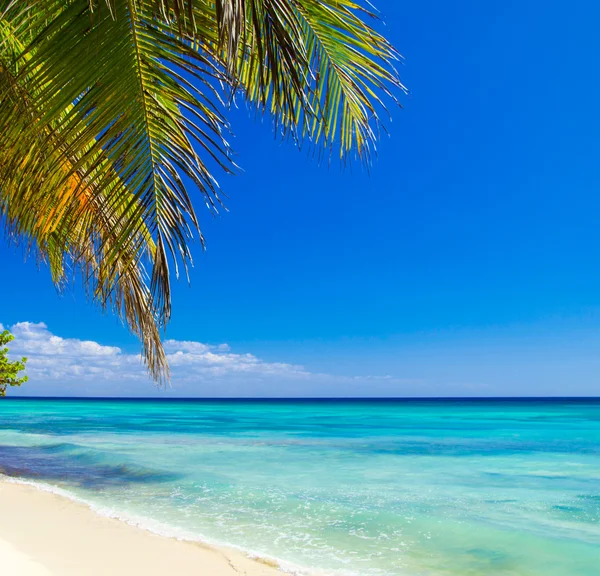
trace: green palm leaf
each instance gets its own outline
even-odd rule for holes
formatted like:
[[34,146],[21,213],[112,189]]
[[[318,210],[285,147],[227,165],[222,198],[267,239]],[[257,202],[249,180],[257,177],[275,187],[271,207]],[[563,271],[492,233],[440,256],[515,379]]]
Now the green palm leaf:
[[170,318],[170,269],[191,264],[190,242],[196,235],[203,244],[192,197],[195,190],[213,212],[220,206],[219,190],[213,171],[234,169],[226,137],[230,131],[223,112],[238,92],[262,111],[271,113],[278,131],[327,149],[338,142],[342,159],[353,153],[367,160],[376,137],[382,95],[394,96],[394,87],[403,89],[391,64],[398,56],[389,43],[362,20],[372,16],[360,3],[345,0],[9,0],[0,0],[0,206],[10,237],[33,247],[50,265],[55,282],[63,284],[69,270],[81,271],[91,299],[118,314],[142,340],[151,375],[158,380],[169,372],[160,340],[160,329]]

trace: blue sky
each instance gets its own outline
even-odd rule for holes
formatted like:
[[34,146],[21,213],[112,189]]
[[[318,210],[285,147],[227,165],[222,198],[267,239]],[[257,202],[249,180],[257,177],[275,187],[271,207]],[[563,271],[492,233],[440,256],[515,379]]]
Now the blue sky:
[[[595,29],[600,13],[596,3],[579,1],[568,4],[538,0],[497,2],[463,1],[454,2],[376,0],[385,18],[387,35],[406,58],[400,76],[411,92],[389,122],[370,173],[357,165],[343,171],[336,162],[321,164],[272,137],[268,121],[259,122],[243,108],[231,112],[237,161],[245,172],[220,179],[230,212],[215,219],[197,203],[208,246],[205,255],[197,247],[191,287],[180,281],[173,291],[174,314],[166,337],[178,342],[227,343],[229,351],[214,349],[210,354],[252,355],[265,365],[300,365],[307,374],[242,372],[217,376],[230,382],[227,395],[514,395],[598,394],[600,354],[600,240],[596,221],[600,205],[600,129],[598,63],[600,40]],[[123,355],[138,351],[137,342],[114,320],[88,306],[78,288],[58,298],[44,266],[40,269],[5,244],[0,244],[0,256],[5,275],[0,287],[0,320],[6,327],[22,321],[46,323],[48,332],[73,342],[83,340],[121,349]],[[36,372],[24,393],[154,394],[152,385],[143,378],[130,386],[85,375],[86,387],[78,388],[77,377],[48,379]],[[208,372],[166,394],[205,395],[224,390]],[[186,351],[173,344],[173,353]]]

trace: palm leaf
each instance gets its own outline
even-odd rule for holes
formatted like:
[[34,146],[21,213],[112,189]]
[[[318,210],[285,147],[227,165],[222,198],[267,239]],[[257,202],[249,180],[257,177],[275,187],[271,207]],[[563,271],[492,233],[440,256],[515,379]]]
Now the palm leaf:
[[49,263],[56,283],[64,283],[69,270],[80,270],[91,299],[119,314],[142,341],[151,374],[158,380],[168,372],[159,333],[170,317],[170,267],[187,269],[191,261],[190,242],[195,237],[204,243],[191,194],[196,190],[214,213],[221,204],[214,171],[234,168],[226,138],[229,130],[223,111],[238,92],[253,106],[272,115],[277,130],[327,150],[337,141],[342,159],[354,153],[367,161],[375,141],[384,94],[396,101],[394,88],[404,90],[391,63],[399,57],[391,45],[363,20],[375,16],[360,3],[347,0],[18,0],[0,0],[0,211],[14,240],[31,244]]

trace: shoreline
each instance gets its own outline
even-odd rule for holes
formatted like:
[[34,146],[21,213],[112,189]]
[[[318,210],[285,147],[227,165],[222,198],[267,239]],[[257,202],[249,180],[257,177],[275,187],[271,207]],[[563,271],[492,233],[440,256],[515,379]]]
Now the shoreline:
[[161,535],[128,522],[100,514],[84,503],[38,486],[26,480],[0,475],[0,573],[15,576],[129,576],[137,574],[148,576],[163,576],[170,573],[179,576],[205,575],[210,576],[281,576],[284,572],[280,566],[268,559],[252,558],[236,549]]

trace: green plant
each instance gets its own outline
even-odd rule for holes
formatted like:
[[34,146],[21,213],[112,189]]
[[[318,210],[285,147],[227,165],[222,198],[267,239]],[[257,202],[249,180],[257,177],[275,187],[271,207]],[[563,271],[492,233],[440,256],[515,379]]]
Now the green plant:
[[7,356],[8,350],[7,344],[15,338],[9,331],[5,330],[0,333],[0,397],[6,396],[6,387],[19,386],[28,380],[28,376],[19,376],[19,372],[24,371],[27,358],[23,357],[20,361],[9,361]]

